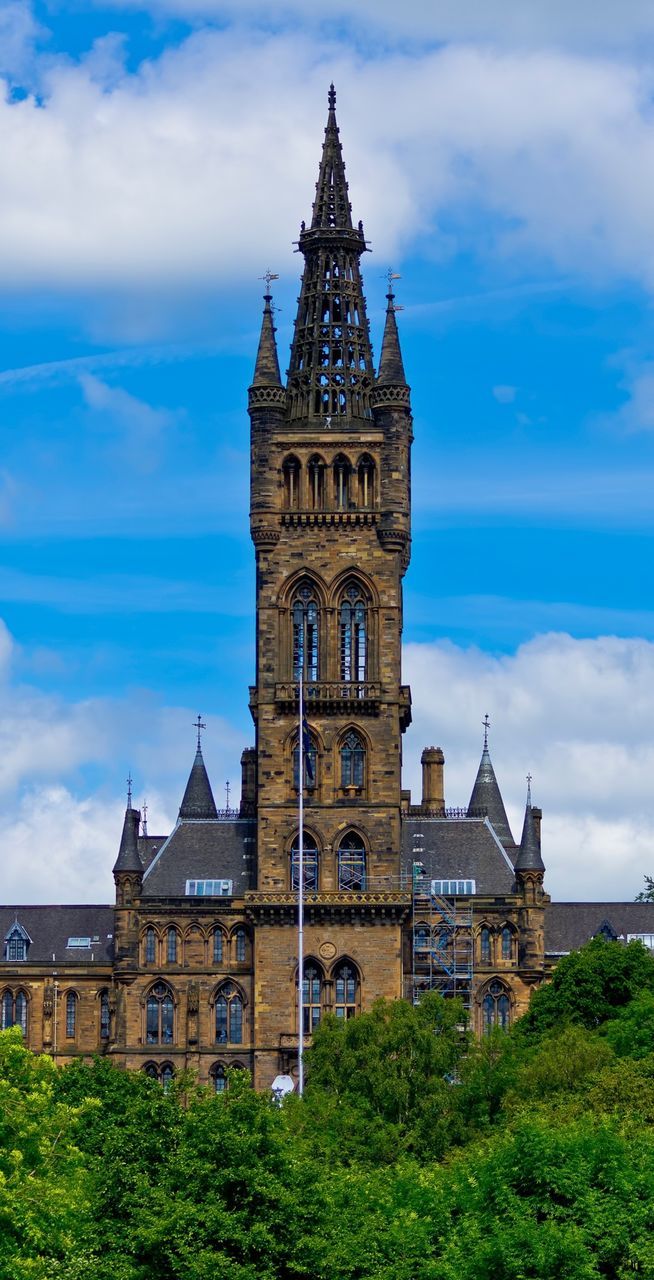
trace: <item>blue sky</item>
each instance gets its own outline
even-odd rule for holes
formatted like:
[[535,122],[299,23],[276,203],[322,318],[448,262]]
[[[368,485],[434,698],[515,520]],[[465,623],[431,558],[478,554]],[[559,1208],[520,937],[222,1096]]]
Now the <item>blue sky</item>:
[[[291,244],[311,206],[330,79],[334,78],[354,215],[363,218],[373,251],[362,265],[377,352],[388,264],[400,273],[401,333],[415,416],[413,562],[406,580],[405,665],[413,687],[415,723],[406,744],[407,782],[417,790],[419,750],[429,740],[444,746],[449,803],[466,803],[475,774],[484,712],[491,713],[493,756],[516,827],[528,768],[545,815],[546,860],[557,897],[632,897],[652,865],[654,610],[651,600],[654,455],[654,125],[652,117],[654,20],[644,5],[531,3],[423,0],[334,3],[327,26],[306,5],[182,0],[105,4],[0,0],[0,516],[4,766],[0,766],[6,874],[0,896],[106,897],[128,768],[158,827],[173,821],[193,749],[192,720],[200,709],[207,720],[206,753],[219,799],[252,735],[246,697],[253,670],[253,559],[247,527],[248,429],[245,398],[257,344],[264,270],[277,271],[278,343],[285,368],[301,265]],[[36,875],[35,850],[46,847],[50,871]]]

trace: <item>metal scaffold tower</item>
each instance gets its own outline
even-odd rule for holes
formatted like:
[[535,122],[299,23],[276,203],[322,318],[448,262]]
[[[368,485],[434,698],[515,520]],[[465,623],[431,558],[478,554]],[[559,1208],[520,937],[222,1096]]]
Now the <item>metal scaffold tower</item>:
[[420,857],[421,850],[419,836],[415,844],[412,878],[412,935],[413,947],[412,997],[415,1004],[427,991],[436,991],[446,997],[459,997],[468,1013],[471,1009],[473,978],[473,915],[471,898],[463,896],[445,896],[434,891],[435,882],[430,878]]

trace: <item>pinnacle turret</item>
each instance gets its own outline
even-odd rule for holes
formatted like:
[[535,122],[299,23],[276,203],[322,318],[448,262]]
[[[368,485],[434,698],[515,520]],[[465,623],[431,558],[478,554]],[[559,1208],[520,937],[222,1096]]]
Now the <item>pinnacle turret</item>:
[[179,819],[201,820],[217,819],[217,810],[210,783],[204,762],[199,740],[195,758],[186,786],[179,812]]
[[406,386],[406,378],[404,369],[396,318],[395,297],[394,293],[389,289],[384,333],[382,343],[378,374],[376,381],[376,386]]
[[515,871],[529,871],[544,872],[545,868],[542,857],[534,820],[531,800],[530,787],[528,793],[520,847],[515,864]]
[[113,870],[114,874],[118,872],[135,872],[142,874],[143,868],[138,851],[138,838],[140,822],[140,813],[138,809],[131,808],[131,795],[128,800],[117,860],[114,865]]
[[271,294],[267,292],[264,296],[264,307],[259,344],[252,383],[252,387],[282,387],[277,351]]

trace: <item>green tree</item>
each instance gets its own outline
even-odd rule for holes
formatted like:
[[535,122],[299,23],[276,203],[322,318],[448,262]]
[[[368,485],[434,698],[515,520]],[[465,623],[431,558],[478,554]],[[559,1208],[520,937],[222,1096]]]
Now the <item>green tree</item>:
[[459,1001],[447,1001],[431,993],[416,1007],[405,1001],[377,1001],[370,1011],[347,1021],[327,1017],[315,1032],[312,1046],[307,1055],[307,1085],[301,1122],[318,1142],[322,1133],[340,1159],[358,1159],[366,1162],[395,1161],[401,1153],[414,1152],[425,1157],[438,1157],[458,1136],[459,1119],[452,1086],[471,1039],[464,1029],[464,1013]]
[[636,895],[635,901],[640,902],[654,902],[654,878],[648,875],[644,875],[645,888]]
[[85,1274],[90,1248],[91,1190],[81,1154],[76,1144],[81,1124],[92,1117],[92,1108],[87,1104],[77,1108],[55,1098],[56,1068],[48,1056],[35,1057],[25,1046],[19,1028],[0,1031],[0,1277],[15,1280],[75,1280]]
[[654,957],[638,940],[624,945],[597,936],[582,948],[560,959],[551,979],[533,993],[529,1009],[517,1025],[519,1035],[541,1035],[567,1023],[577,1023],[592,1030],[618,1014],[619,1010],[642,991],[654,991]]

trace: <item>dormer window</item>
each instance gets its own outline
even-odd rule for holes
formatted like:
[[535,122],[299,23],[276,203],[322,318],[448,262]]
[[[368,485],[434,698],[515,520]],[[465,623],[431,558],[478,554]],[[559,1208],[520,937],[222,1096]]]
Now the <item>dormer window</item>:
[[17,962],[26,961],[28,950],[31,940],[25,929],[16,920],[4,939],[5,945],[4,956],[5,960],[12,962]]

